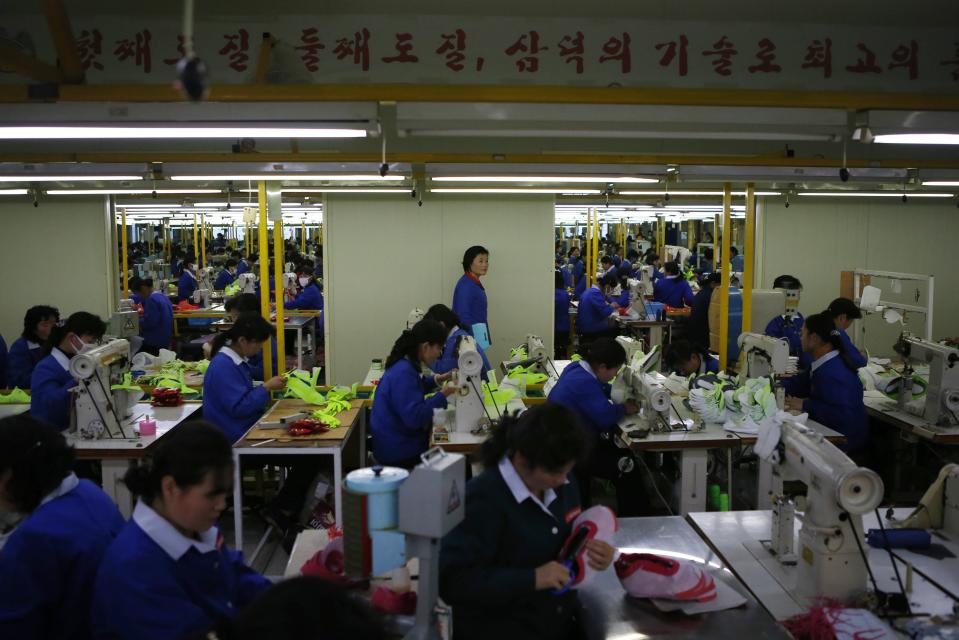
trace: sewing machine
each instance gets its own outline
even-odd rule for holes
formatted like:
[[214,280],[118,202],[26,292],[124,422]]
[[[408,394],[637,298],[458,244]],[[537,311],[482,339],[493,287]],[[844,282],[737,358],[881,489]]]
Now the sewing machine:
[[139,313],[135,310],[133,301],[129,299],[119,300],[117,312],[112,313],[107,334],[119,338],[130,338],[138,335],[139,331]]
[[213,288],[212,286],[214,269],[210,266],[197,270],[197,287],[192,296],[193,303],[203,308],[209,307]]
[[285,297],[290,300],[294,299],[296,297],[298,290],[298,283],[296,273],[289,271],[282,274],[282,285]]
[[922,418],[928,423],[939,426],[957,426],[959,422],[957,415],[959,408],[959,350],[904,334],[900,338],[894,348],[903,358],[906,367],[900,380],[898,402],[900,410],[908,410],[907,401],[912,398],[912,362],[921,362],[929,365],[929,376]]
[[549,354],[542,339],[538,336],[531,334],[527,334],[525,341],[521,344],[517,346],[517,350],[524,350],[528,356],[524,359],[520,359],[516,355],[516,359],[504,362],[503,367],[507,372],[512,369],[518,366],[530,367],[529,372],[535,373],[550,374],[546,364],[550,359]]
[[625,417],[619,426],[623,432],[634,437],[643,437],[638,434],[632,435],[633,431],[646,432],[670,429],[669,415],[672,399],[671,393],[652,372],[659,360],[659,349],[655,348],[643,358],[634,363],[630,362],[620,371],[612,385],[611,399],[619,405],[631,399],[640,406],[637,414]]
[[796,372],[796,362],[789,354],[789,344],[787,340],[756,333],[747,333],[739,335],[738,342],[743,359],[742,379],[768,378],[775,394],[779,408],[783,410],[785,398],[782,386],[777,384],[778,377]]
[[475,339],[469,336],[463,336],[459,341],[458,366],[458,371],[456,379],[458,390],[453,396],[455,417],[454,418],[455,430],[468,433],[476,429],[480,425],[488,426],[493,417],[488,415],[485,408],[483,389],[484,381],[482,376],[483,360],[479,353]]
[[346,572],[349,577],[367,577],[380,574],[405,565],[408,559],[415,557],[420,561],[415,624],[403,637],[407,640],[438,640],[435,609],[438,600],[439,578],[439,541],[463,520],[465,512],[465,457],[436,447],[421,455],[422,462],[406,475],[405,470],[389,468],[361,469],[348,474],[345,488],[344,545]]
[[73,410],[71,414],[71,426],[77,437],[85,439],[110,438],[135,438],[131,427],[123,423],[130,415],[130,410],[141,394],[131,400],[129,391],[123,390],[112,391],[111,386],[119,382],[130,369],[130,345],[127,340],[117,339],[74,356],[70,359],[69,371],[78,384],[73,390]]
[[[882,481],[874,471],[857,465],[839,449],[814,430],[792,420],[787,420],[780,426],[778,437],[773,430],[764,438],[774,438],[775,442],[761,438],[756,451],[763,450],[765,444],[772,449],[768,458],[773,467],[774,479],[771,539],[766,547],[781,563],[798,567],[795,593],[804,598],[828,597],[844,601],[864,591],[867,586],[867,571],[857,539],[863,535],[862,515],[874,510],[882,501],[884,489]],[[793,522],[797,510],[802,512],[798,556]],[[804,493],[798,495],[788,487],[798,481],[805,485]]]
[[256,275],[250,271],[239,275],[237,279],[240,289],[239,293],[244,294],[255,294],[256,290]]
[[635,356],[638,354],[642,356],[644,353],[643,349],[644,345],[642,340],[625,336],[616,336],[615,341],[621,345],[626,353],[626,366],[629,366],[633,361]]

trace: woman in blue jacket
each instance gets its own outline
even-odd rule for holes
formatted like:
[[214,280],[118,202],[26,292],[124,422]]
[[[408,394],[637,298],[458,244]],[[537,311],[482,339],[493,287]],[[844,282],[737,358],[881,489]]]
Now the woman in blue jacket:
[[803,351],[801,340],[801,330],[804,320],[803,315],[798,312],[798,307],[802,286],[798,278],[790,275],[780,275],[774,280],[773,288],[784,292],[786,299],[786,313],[775,317],[767,323],[764,334],[774,337],[787,339],[790,345],[790,356],[797,357],[802,357]]
[[848,335],[847,331],[854,321],[862,318],[862,312],[851,299],[841,297],[832,301],[825,311],[832,317],[835,327],[843,344],[845,353],[849,361],[858,368],[865,367],[868,363],[867,357],[857,349]]
[[[318,281],[314,278],[312,265],[300,264],[295,271],[300,291],[293,300],[284,303],[285,309],[312,310],[324,311],[324,299],[321,286]],[[324,318],[325,314],[321,313],[316,323],[316,335],[318,343],[323,340],[324,328]]]
[[[260,314],[261,305],[259,298],[254,294],[239,294],[226,300],[224,306],[225,315],[231,322],[235,322],[240,315],[246,313]],[[246,359],[253,381],[264,381],[264,367],[263,349]],[[270,338],[272,359],[275,367],[280,362],[277,358],[277,345],[275,336]],[[212,357],[212,343],[211,349],[207,357]]]
[[62,430],[68,429],[70,420],[70,389],[78,385],[69,370],[70,359],[89,345],[97,343],[106,332],[107,324],[97,316],[87,312],[80,311],[71,315],[64,324],[55,327],[50,336],[51,351],[36,366],[31,377],[31,416]]
[[140,351],[154,355],[158,355],[160,349],[170,349],[172,340],[174,320],[174,312],[173,307],[168,297],[154,290],[152,278],[142,279],[134,277],[129,283],[130,290],[136,292],[142,301],[143,309],[143,314],[140,320],[140,331],[143,341]]
[[633,463],[630,452],[618,448],[608,439],[600,437],[612,430],[625,416],[635,414],[638,410],[636,403],[630,399],[623,404],[615,404],[610,400],[611,382],[625,362],[626,352],[613,338],[603,337],[591,342],[583,359],[566,367],[547,398],[574,411],[592,435],[593,452],[587,464],[576,469],[584,507],[590,505],[590,484],[593,476],[610,479],[616,488],[619,517],[642,515],[646,504],[637,466],[633,464],[619,465],[622,458],[627,458]]
[[616,329],[610,324],[610,317],[617,313],[617,305],[609,303],[608,297],[617,283],[612,276],[604,275],[598,282],[584,292],[580,298],[576,320],[577,330],[580,335],[580,341],[582,346],[599,337],[616,335]]
[[9,351],[7,384],[12,388],[17,387],[24,389],[30,388],[32,374],[35,367],[45,355],[44,347],[53,329],[60,319],[58,309],[52,306],[38,305],[28,309],[25,315],[23,333],[11,346]]
[[[442,325],[444,330],[448,332],[446,341],[441,356],[429,367],[433,372],[441,374],[458,368],[459,344],[461,337],[470,335],[462,327],[461,321],[451,309],[442,304],[435,304],[428,309],[423,319],[433,321]],[[483,349],[477,344],[477,349],[483,361],[483,367],[482,374],[484,378],[491,367]]]
[[493,344],[488,324],[488,312],[487,295],[480,279],[487,274],[489,265],[489,251],[482,246],[476,245],[468,248],[464,254],[462,264],[464,273],[455,286],[451,308],[464,324],[464,328],[470,335],[474,335],[474,325],[484,325],[489,344]]
[[700,375],[719,372],[719,362],[718,358],[709,353],[704,347],[684,339],[679,339],[665,346],[663,357],[664,362],[668,368],[682,376]]
[[[582,506],[573,471],[588,455],[590,439],[574,413],[566,408],[549,402],[533,407],[519,417],[506,417],[481,448],[485,470],[466,485],[465,519],[443,539],[440,554],[440,594],[452,606],[457,640],[524,638],[570,639],[584,637],[578,592],[573,589],[557,595],[551,591],[563,588],[571,580],[568,568],[557,561]],[[596,539],[586,542],[586,560],[591,569],[602,572],[610,565],[615,550],[608,544]]]
[[94,637],[105,640],[122,639],[163,640],[187,637],[202,637],[219,622],[231,619],[255,597],[270,586],[270,581],[244,564],[241,553],[226,549],[215,525],[226,508],[234,476],[231,442],[217,428],[201,421],[178,426],[160,440],[149,463],[129,469],[124,481],[138,500],[132,516],[107,550],[95,582],[91,615]]
[[[15,513],[25,514],[0,550],[0,637],[11,640],[33,638],[83,640],[91,637],[90,614],[91,594],[97,570],[107,548],[123,527],[124,520],[116,506],[104,492],[89,480],[79,480],[72,470],[74,455],[63,435],[52,427],[25,415],[0,420],[0,515]],[[6,526],[5,518],[0,517],[0,530]]]
[[831,317],[827,312],[806,317],[801,334],[803,349],[810,355],[812,362],[808,370],[802,372],[791,387],[791,395],[786,400],[787,410],[806,412],[810,418],[846,436],[847,442],[842,448],[849,454],[862,453],[867,449],[869,440],[869,424],[863,397],[863,387],[859,379],[856,366],[850,360]]
[[555,276],[554,332],[554,358],[558,360],[564,360],[568,358],[567,350],[570,342],[570,296],[564,281],[563,274],[557,269]]
[[585,290],[585,266],[580,254],[580,247],[574,247],[569,250],[568,257],[568,261],[571,267],[573,286],[573,298],[578,299]]
[[694,295],[688,282],[681,276],[678,262],[670,261],[664,265],[665,276],[656,281],[654,285],[654,300],[674,308],[680,308],[693,305]]
[[275,376],[260,386],[253,385],[248,359],[260,352],[263,344],[276,333],[271,324],[255,313],[246,313],[240,315],[229,330],[217,335],[212,346],[212,359],[204,377],[204,392],[203,417],[220,428],[232,442],[238,441],[262,416],[270,398],[270,392],[284,388],[286,383],[282,376]]
[[234,258],[230,258],[225,263],[224,267],[217,276],[213,285],[213,289],[217,291],[221,291],[234,282],[238,274],[238,266],[237,262]]
[[197,279],[195,273],[195,262],[193,258],[187,257],[181,263],[181,275],[178,282],[178,302],[185,300],[190,301],[194,292],[198,287]]
[[[386,369],[376,390],[371,415],[374,456],[380,464],[411,468],[420,462],[419,457],[428,447],[434,409],[447,407],[447,398],[457,390],[455,386],[440,387],[442,383],[452,378],[452,372],[430,376],[422,374],[422,366],[432,366],[442,352],[447,333],[440,323],[424,319],[416,323],[412,329],[405,330],[395,342],[385,365]],[[425,393],[438,391],[428,399],[424,399]]]

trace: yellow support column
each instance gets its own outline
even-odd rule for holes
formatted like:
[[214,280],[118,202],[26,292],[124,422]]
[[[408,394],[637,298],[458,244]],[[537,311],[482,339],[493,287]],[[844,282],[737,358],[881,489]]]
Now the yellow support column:
[[305,255],[306,253],[306,226],[304,220],[301,224],[301,253]]
[[717,269],[719,252],[719,227],[720,215],[714,216],[713,239],[712,247],[713,251],[713,258],[712,262],[714,273]]
[[194,250],[192,258],[194,261],[198,258],[199,244],[198,226],[197,215],[198,214],[194,213],[193,220],[193,232]]
[[694,220],[689,220],[687,230],[687,247],[691,252],[695,247],[695,224],[696,224]]
[[251,243],[252,241],[250,233],[250,224],[247,222],[245,222],[244,227],[244,236],[245,254],[246,258],[250,258],[251,248]]
[[285,310],[284,305],[285,299],[283,287],[283,274],[284,266],[283,262],[284,248],[283,226],[281,220],[275,220],[273,229],[274,239],[274,262],[276,325],[277,329],[277,375],[284,373],[285,365]]
[[600,225],[598,212],[594,212],[594,225],[593,240],[592,257],[593,263],[591,268],[595,280],[595,275],[598,269],[599,259],[598,253],[599,249],[599,238],[601,234],[601,225]]
[[756,207],[755,188],[754,183],[748,183],[746,190],[746,204],[744,232],[744,268],[742,276],[742,299],[743,303],[742,316],[742,333],[747,333],[751,331],[752,294],[754,284],[753,279],[753,272],[754,268],[753,261],[755,242],[755,211]]
[[[724,264],[721,270],[722,276],[720,307],[720,326],[719,330],[720,354],[720,369],[725,371],[728,361],[729,317],[729,300],[731,276],[727,257],[729,253],[731,236],[730,232],[731,222],[731,187],[730,183],[725,182],[723,200],[722,253]],[[714,260],[716,253],[715,249],[716,239],[714,236]]]
[[585,238],[586,242],[584,269],[586,280],[585,286],[587,289],[592,285],[591,260],[590,256],[592,244],[592,211],[591,209],[587,211],[587,222]]
[[207,231],[207,226],[205,222],[205,214],[201,214],[202,235],[203,239],[201,247],[201,268],[206,268],[206,248],[208,236]]
[[123,299],[129,298],[128,277],[128,242],[126,220],[126,213],[125,209],[121,209],[121,250],[123,294]]
[[[266,252],[262,250],[259,259],[260,294],[261,312],[262,317],[269,322],[270,318],[269,265],[268,248]],[[266,186],[265,181],[259,181],[258,188],[259,213],[258,218],[258,245],[261,249],[268,247],[267,230],[267,213]],[[268,344],[263,350],[264,374],[264,380],[268,380],[273,377],[272,350]],[[277,358],[281,356],[278,343]]]

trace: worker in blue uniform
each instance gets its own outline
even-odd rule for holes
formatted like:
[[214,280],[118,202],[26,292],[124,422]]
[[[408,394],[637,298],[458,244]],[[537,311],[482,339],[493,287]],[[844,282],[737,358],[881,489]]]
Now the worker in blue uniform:
[[194,292],[198,287],[197,279],[195,273],[195,263],[192,257],[186,257],[181,263],[182,274],[178,282],[178,302],[186,300],[190,300]]
[[625,416],[637,413],[638,405],[630,399],[621,405],[611,402],[611,382],[626,361],[626,352],[613,338],[603,337],[590,343],[583,359],[567,366],[550,392],[548,399],[573,410],[592,434],[593,450],[588,463],[576,469],[584,506],[590,506],[590,485],[593,476],[611,480],[616,489],[618,507],[617,512],[621,517],[642,515],[646,504],[638,468],[633,462],[631,453],[627,450],[619,448],[610,440],[601,436],[610,433]]
[[[440,323],[448,334],[440,357],[429,367],[434,373],[443,374],[458,367],[459,344],[461,337],[470,335],[462,327],[460,320],[450,308],[442,304],[435,304],[428,309],[423,319]],[[477,349],[483,361],[482,375],[484,380],[491,367],[484,350],[477,344]]]
[[230,258],[225,263],[224,267],[217,276],[213,285],[213,289],[217,291],[221,291],[234,282],[238,274],[238,265],[236,259]]
[[825,310],[832,318],[836,329],[843,344],[844,351],[849,361],[858,368],[866,367],[869,359],[856,348],[847,332],[855,320],[862,318],[862,313],[858,306],[851,300],[847,298],[840,297],[833,300]]
[[[424,375],[421,368],[432,366],[441,354],[448,333],[437,321],[419,320],[411,329],[405,330],[395,342],[385,364],[385,371],[376,389],[371,414],[371,427],[374,455],[380,464],[410,469],[420,462],[420,455],[428,449],[434,409],[447,407],[447,398],[456,392],[456,386],[441,386],[452,377],[452,371],[434,375]],[[430,398],[424,399],[425,394],[436,391]]]
[[140,320],[140,334],[144,340],[140,351],[158,356],[160,349],[170,349],[172,340],[174,319],[173,315],[174,311],[168,297],[154,290],[152,279],[142,279],[134,277],[129,283],[130,290],[135,292],[141,297],[143,308],[143,314]]
[[[302,310],[317,310],[322,312],[324,308],[324,299],[320,283],[314,278],[312,265],[303,263],[296,267],[297,284],[301,288],[295,299],[284,302],[284,308]],[[316,321],[316,331],[317,341],[321,340],[324,332],[324,314],[322,313]]]
[[231,443],[220,430],[202,421],[179,425],[159,441],[149,463],[130,468],[124,480],[130,491],[138,498],[131,520],[126,524],[105,554],[94,585],[91,616],[94,638],[157,640],[190,637],[203,637],[222,621],[229,620],[272,583],[243,562],[241,553],[226,548],[215,526],[226,506],[234,475]]
[[710,342],[709,309],[713,292],[721,286],[721,275],[718,271],[706,275],[701,281],[700,289],[694,297],[688,322],[686,328],[686,335],[690,341],[704,347],[709,346]]
[[572,247],[568,253],[568,262],[571,266],[573,294],[573,298],[578,300],[580,296],[585,290],[586,279],[585,276],[585,265],[581,257],[579,247]]
[[600,259],[600,263],[604,273],[604,275],[611,275],[614,279],[618,279],[617,277],[618,271],[611,256],[605,255]]
[[[224,310],[228,320],[235,322],[240,315],[246,313],[260,314],[261,305],[259,298],[253,294],[239,294],[226,300],[224,304]],[[264,365],[263,348],[247,358],[247,364],[253,381],[264,381]],[[277,358],[277,346],[275,336],[271,336],[270,340],[271,346],[272,361],[275,369],[279,362]],[[212,343],[211,350],[207,355],[208,359],[212,357]]]
[[488,322],[488,304],[486,292],[480,280],[488,272],[489,264],[489,251],[480,245],[470,246],[465,252],[462,262],[464,274],[458,281],[454,290],[451,308],[464,324],[464,330],[476,337],[475,325],[483,325],[489,343],[481,345],[485,348],[492,344],[492,338]]
[[664,347],[663,360],[667,368],[682,376],[700,375],[719,372],[719,359],[702,346],[685,339],[677,339]]
[[629,278],[635,277],[634,272],[634,266],[638,263],[640,255],[635,249],[631,249],[626,253],[626,258],[622,263],[618,269],[621,274],[625,274]]
[[660,256],[652,249],[650,249],[646,256],[645,263],[648,266],[652,266],[653,268],[652,281],[655,283],[666,275],[659,269],[661,262]]
[[251,271],[251,265],[249,261],[241,254],[238,251],[233,254],[237,261],[236,270],[236,275],[238,276],[244,273]]
[[0,530],[10,527],[10,514],[23,514],[0,551],[0,638],[13,640],[37,638],[83,640],[91,638],[89,609],[96,571],[107,548],[125,524],[116,506],[102,490],[89,480],[80,480],[73,472],[74,453],[62,434],[53,427],[26,415],[18,415],[0,420]]
[[801,341],[801,330],[804,320],[803,316],[798,310],[802,285],[798,278],[790,275],[780,275],[774,280],[773,288],[784,292],[786,299],[785,313],[770,320],[765,329],[765,334],[774,337],[787,339],[790,346],[790,356],[800,357],[803,352]]
[[598,282],[584,292],[580,300],[576,319],[577,331],[580,336],[580,343],[584,346],[594,339],[604,336],[616,336],[616,330],[611,324],[610,318],[617,313],[616,307],[608,302],[608,297],[617,283],[614,278],[604,275]]
[[203,414],[205,419],[222,429],[231,442],[235,442],[263,415],[265,407],[270,399],[270,392],[285,388],[285,378],[276,375],[261,386],[254,386],[248,364],[247,359],[260,351],[264,343],[276,333],[271,324],[255,313],[240,314],[230,329],[217,335],[213,342],[211,362],[204,376],[204,393]]
[[31,377],[31,412],[32,416],[61,430],[69,428],[70,404],[70,389],[78,385],[69,370],[69,362],[72,357],[99,341],[106,331],[106,323],[94,314],[80,311],[72,314],[63,325],[56,326],[50,334],[50,352],[36,366]]
[[[452,606],[457,640],[484,640],[492,638],[546,638],[561,640],[584,637],[581,606],[576,589],[554,594],[571,580],[568,568],[557,561],[582,506],[573,470],[587,455],[590,441],[575,413],[564,407],[549,402],[533,407],[518,417],[506,417],[482,446],[482,454],[485,470],[466,485],[464,520],[443,539],[440,554],[440,595]],[[594,538],[586,543],[586,561],[593,570],[602,571],[609,567],[614,554],[612,546]]]
[[555,277],[554,308],[554,358],[558,360],[564,360],[568,358],[567,350],[570,340],[570,296],[562,274],[557,270]]
[[858,377],[856,365],[852,363],[829,313],[825,312],[806,317],[801,333],[803,350],[811,355],[812,362],[809,368],[799,374],[786,399],[786,408],[792,411],[808,413],[810,418],[845,435],[846,443],[841,447],[849,454],[864,454],[869,444],[869,422],[864,403],[862,384]]
[[678,262],[670,261],[664,265],[665,276],[654,282],[654,300],[670,307],[679,308],[692,305],[694,299],[694,295],[688,282],[681,276]]
[[7,385],[12,388],[16,387],[27,390],[30,386],[32,373],[35,367],[46,354],[45,345],[54,327],[59,321],[59,311],[55,307],[44,305],[38,305],[29,308],[25,314],[23,331],[20,338],[13,342],[9,350],[7,369]]

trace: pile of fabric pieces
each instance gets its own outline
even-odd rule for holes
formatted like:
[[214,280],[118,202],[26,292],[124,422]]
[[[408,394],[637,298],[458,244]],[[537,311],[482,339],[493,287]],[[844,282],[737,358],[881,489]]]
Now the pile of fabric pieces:
[[209,360],[203,360],[192,362],[183,361],[178,359],[174,359],[162,363],[158,371],[143,374],[136,378],[135,383],[139,385],[143,385],[161,388],[170,388],[179,390],[184,395],[199,395],[200,390],[189,387],[185,381],[186,373],[204,374],[209,366]]
[[548,379],[548,375],[534,371],[539,365],[535,363],[528,366],[517,366],[510,368],[507,378],[521,384],[524,382],[528,385],[542,384]]
[[330,429],[334,429],[342,425],[336,415],[351,408],[351,400],[356,397],[356,384],[351,387],[334,387],[325,394],[317,390],[317,383],[322,367],[314,367],[311,373],[300,370],[295,370],[284,374],[287,384],[284,397],[298,399],[316,406],[311,414],[313,418],[320,421]]
[[[863,385],[865,396],[885,399],[898,400],[900,382],[902,374],[871,361],[857,372]],[[912,373],[912,397],[905,402],[905,410],[914,415],[923,416],[925,409],[925,399],[928,383],[928,372],[924,370]]]
[[754,378],[741,383],[738,376],[728,376],[723,373],[715,374],[710,373],[693,377],[689,384],[689,404],[701,417],[705,422],[722,424],[734,427],[750,427],[776,415],[779,411],[769,378]]
[[31,396],[25,391],[16,387],[7,395],[0,394],[0,404],[31,404]]

